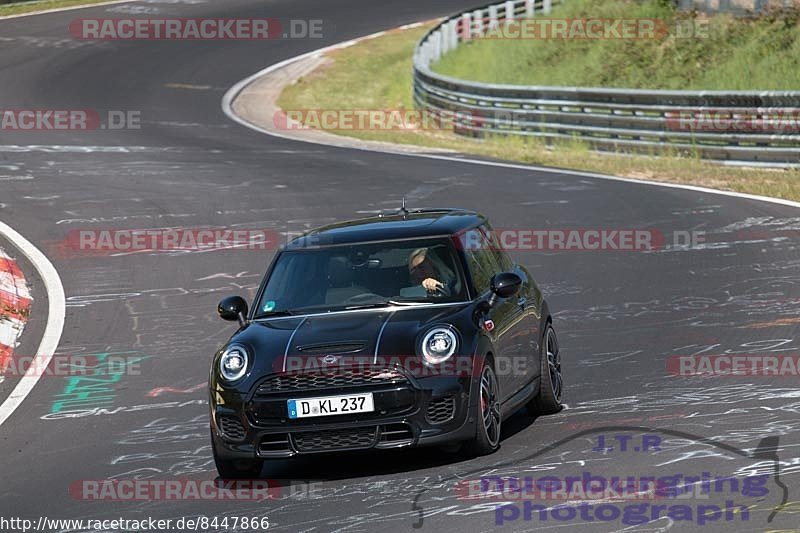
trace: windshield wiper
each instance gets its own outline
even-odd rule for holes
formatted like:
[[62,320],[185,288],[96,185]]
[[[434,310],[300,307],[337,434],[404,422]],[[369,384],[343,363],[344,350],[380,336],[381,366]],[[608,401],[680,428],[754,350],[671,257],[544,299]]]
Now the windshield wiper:
[[366,304],[354,305],[345,307],[346,310],[363,309],[368,309],[385,307],[392,306],[415,306],[424,305],[428,302],[410,301],[386,300],[388,301],[377,302]]
[[426,305],[432,302],[427,301],[411,300],[389,300],[388,303],[392,305],[401,306],[413,306]]
[[425,305],[430,302],[418,301],[390,300],[361,304],[333,306],[315,306],[298,309],[288,310],[281,310],[265,312],[256,316],[256,319],[262,319],[286,316],[290,316],[301,315],[307,312],[321,311],[324,312],[334,312],[342,310],[350,310],[373,309],[394,306],[411,307]]
[[293,316],[294,312],[287,310],[279,310],[277,311],[271,311],[262,313],[257,316],[256,315],[256,319],[271,318],[275,317],[288,316]]
[[386,307],[391,304],[387,301],[383,302],[378,302],[363,304],[359,304],[340,306],[345,310],[368,309]]

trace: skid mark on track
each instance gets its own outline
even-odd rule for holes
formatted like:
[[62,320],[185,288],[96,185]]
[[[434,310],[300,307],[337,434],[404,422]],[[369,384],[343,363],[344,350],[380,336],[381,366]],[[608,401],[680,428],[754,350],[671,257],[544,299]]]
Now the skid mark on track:
[[197,391],[203,390],[207,385],[206,381],[190,387],[182,389],[168,386],[164,387],[158,387],[153,389],[147,393],[147,396],[152,398],[167,394],[190,394]]

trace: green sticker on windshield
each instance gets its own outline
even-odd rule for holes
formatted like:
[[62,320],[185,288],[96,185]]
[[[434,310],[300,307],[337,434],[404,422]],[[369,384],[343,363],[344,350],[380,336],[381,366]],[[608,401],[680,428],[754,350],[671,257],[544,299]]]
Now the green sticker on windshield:
[[268,300],[264,305],[262,309],[262,312],[269,312],[275,309],[276,305],[276,302],[272,300]]

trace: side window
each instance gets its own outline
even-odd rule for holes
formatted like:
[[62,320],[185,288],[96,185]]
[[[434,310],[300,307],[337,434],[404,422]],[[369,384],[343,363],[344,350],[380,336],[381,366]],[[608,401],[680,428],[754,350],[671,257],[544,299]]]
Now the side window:
[[503,250],[497,235],[491,227],[487,224],[478,228],[484,235],[487,242],[491,243],[490,249],[495,259],[496,264],[499,265],[501,271],[505,272],[512,271],[514,267],[514,263],[509,256],[507,252]]
[[474,229],[466,233],[466,242],[471,244],[465,247],[465,253],[473,282],[475,288],[478,294],[482,294],[489,289],[491,277],[500,272],[500,268],[495,259],[491,246],[482,231]]

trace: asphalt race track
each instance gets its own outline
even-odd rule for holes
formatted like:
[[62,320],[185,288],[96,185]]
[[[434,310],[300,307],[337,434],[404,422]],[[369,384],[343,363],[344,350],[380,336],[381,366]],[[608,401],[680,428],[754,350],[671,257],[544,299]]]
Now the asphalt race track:
[[[795,208],[735,197],[594,178],[328,147],[270,137],[237,125],[224,115],[219,102],[229,86],[272,63],[330,44],[469,7],[471,2],[448,0],[279,0],[271,1],[155,0],[0,21],[0,92],[4,108],[140,110],[142,129],[0,133],[0,217],[46,253],[60,273],[68,301],[59,354],[118,354],[141,357],[138,375],[123,373],[98,405],[59,406],[71,392],[69,377],[45,377],[2,427],[0,515],[28,518],[95,518],[268,517],[274,531],[475,531],[562,528],[591,531],[690,529],[768,531],[797,529],[800,497],[800,390],[796,377],[689,378],[669,374],[668,357],[695,354],[796,354],[799,348],[800,258],[796,231],[800,218]],[[400,205],[403,196],[411,206],[461,206],[482,211],[501,228],[649,229],[672,239],[674,232],[705,231],[706,245],[646,252],[623,251],[518,253],[546,291],[561,340],[568,410],[535,421],[523,411],[506,423],[499,453],[467,461],[436,449],[323,457],[268,463],[261,475],[283,485],[279,498],[268,501],[87,501],[69,490],[77,481],[111,479],[212,480],[216,477],[209,442],[206,384],[210,357],[236,328],[216,317],[216,302],[230,293],[252,297],[272,252],[244,250],[201,253],[151,252],[115,256],[65,253],[62,244],[70,230],[157,227],[262,227],[288,233]],[[457,484],[489,475],[702,475],[716,476],[764,474],[766,493],[710,498],[750,504],[749,518],[718,516],[704,524],[663,518],[646,525],[626,525],[618,519],[525,519],[524,512],[498,526],[491,502],[466,499]],[[72,19],[151,15],[179,17],[322,19],[324,38],[263,41],[76,41],[67,30]],[[660,448],[594,451],[598,437],[628,432],[658,436]],[[44,316],[34,316],[24,346],[34,346]],[[2,399],[9,394],[13,381],[0,384]]]

